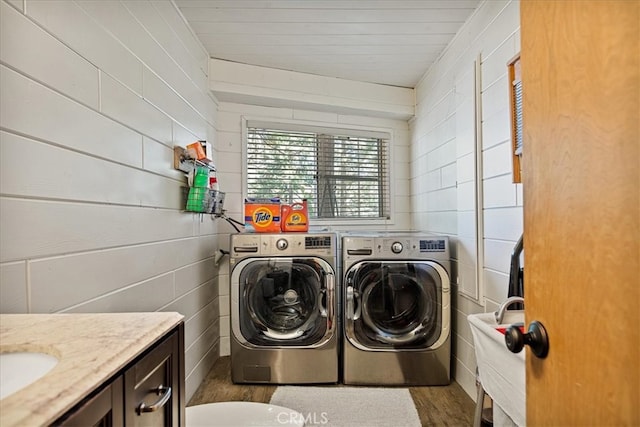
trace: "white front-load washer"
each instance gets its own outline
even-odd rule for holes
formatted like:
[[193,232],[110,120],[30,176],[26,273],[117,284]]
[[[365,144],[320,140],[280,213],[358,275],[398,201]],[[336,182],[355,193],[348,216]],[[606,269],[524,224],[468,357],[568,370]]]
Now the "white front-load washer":
[[382,385],[444,385],[450,383],[450,320],[451,316],[450,293],[450,265],[449,242],[447,237],[408,234],[398,235],[390,234],[375,236],[368,235],[359,236],[345,235],[342,239],[343,297],[343,379],[345,384]]
[[339,291],[336,280],[337,258],[336,234],[331,233],[244,233],[231,235],[230,254],[231,355],[232,379],[234,383],[270,383],[279,384],[336,383],[339,379],[339,332],[337,307]]

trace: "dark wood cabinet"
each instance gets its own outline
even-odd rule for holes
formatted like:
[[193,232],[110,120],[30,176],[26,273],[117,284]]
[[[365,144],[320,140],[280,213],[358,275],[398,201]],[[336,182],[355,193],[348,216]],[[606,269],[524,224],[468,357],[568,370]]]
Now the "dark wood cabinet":
[[124,425],[124,418],[122,394],[123,381],[121,376],[101,388],[93,395],[83,402],[78,409],[74,410],[60,425],[66,427],[120,427]]
[[180,384],[180,356],[179,342],[177,334],[172,334],[156,346],[136,363],[124,372],[124,391],[125,425],[138,427],[153,426],[180,426],[180,395],[182,388]]
[[93,392],[83,401],[52,425],[69,427],[78,426],[108,427],[185,426],[184,354],[184,324],[181,323],[140,355],[131,363],[127,364],[117,375]]

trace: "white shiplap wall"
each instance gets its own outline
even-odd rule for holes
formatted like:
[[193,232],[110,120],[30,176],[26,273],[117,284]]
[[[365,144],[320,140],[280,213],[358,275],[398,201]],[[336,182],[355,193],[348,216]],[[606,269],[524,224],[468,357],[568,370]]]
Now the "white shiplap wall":
[[208,55],[171,2],[156,0],[92,2],[29,1],[0,1],[1,12],[0,205],[0,313],[179,311],[186,316],[186,394],[189,399],[219,354],[219,307],[217,272],[212,259],[218,247],[217,222],[181,211],[181,188],[185,183],[184,175],[172,169],[172,147],[203,139],[215,143],[217,105],[208,90]]
[[[519,1],[494,0],[483,2],[435,64],[429,70],[416,88],[416,117],[411,123],[411,194],[414,229],[451,235],[454,246],[454,281],[460,281],[454,292],[453,334],[454,377],[475,400],[475,358],[472,339],[466,316],[471,313],[494,310],[507,296],[510,254],[522,231],[522,187],[511,182],[511,168],[507,62],[519,52]],[[460,294],[459,289],[476,289],[474,270],[476,260],[474,229],[476,220],[475,193],[475,178],[473,106],[474,63],[479,54],[481,59],[481,119],[482,197],[481,233],[484,261],[480,258],[480,294],[477,301]]]
[[[312,123],[318,126],[350,128],[348,127],[386,129],[393,135],[391,146],[391,169],[393,192],[393,206],[392,219],[384,224],[367,225],[366,223],[352,224],[323,224],[333,231],[358,230],[408,230],[410,222],[409,191],[409,172],[406,166],[409,162],[409,133],[407,121],[402,120],[340,114],[288,108],[278,108],[226,102],[220,102],[217,125],[218,133],[219,179],[222,191],[226,192],[225,205],[229,216],[241,221],[243,217],[242,152],[243,147],[242,136],[242,117],[258,117],[264,120],[282,121],[296,123]],[[221,355],[230,355],[229,282],[228,257],[221,264],[219,279]],[[228,224],[220,225],[220,247],[228,250],[229,241],[228,234],[235,231]],[[306,97],[301,93],[298,100],[303,101]]]

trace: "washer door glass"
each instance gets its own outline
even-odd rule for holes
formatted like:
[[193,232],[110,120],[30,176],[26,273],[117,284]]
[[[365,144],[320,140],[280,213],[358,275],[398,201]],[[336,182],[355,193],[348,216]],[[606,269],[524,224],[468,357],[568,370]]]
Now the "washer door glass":
[[350,337],[368,348],[387,348],[424,349],[434,344],[440,336],[442,324],[442,279],[436,269],[428,262],[363,262],[351,268],[347,276],[347,283],[354,291],[347,298],[353,298],[357,314],[352,316],[347,315],[347,332]]
[[274,259],[254,260],[241,269],[239,281],[239,319],[242,336],[250,343],[257,345],[306,345],[316,343],[324,337],[330,324],[327,319],[327,303],[332,300],[327,293],[327,272],[317,260],[300,258],[289,258],[285,259]]

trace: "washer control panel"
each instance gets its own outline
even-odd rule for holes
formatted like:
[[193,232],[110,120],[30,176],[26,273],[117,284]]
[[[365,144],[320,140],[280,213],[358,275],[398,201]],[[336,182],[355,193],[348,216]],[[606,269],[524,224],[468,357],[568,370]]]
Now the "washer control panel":
[[363,236],[345,237],[343,240],[343,256],[346,262],[359,259],[367,258],[390,259],[430,259],[434,258],[448,260],[449,258],[449,250],[448,237],[444,236],[431,236],[392,235],[388,236],[369,237]]
[[336,234],[325,233],[242,233],[231,236],[231,258],[236,258],[274,256],[336,256]]

